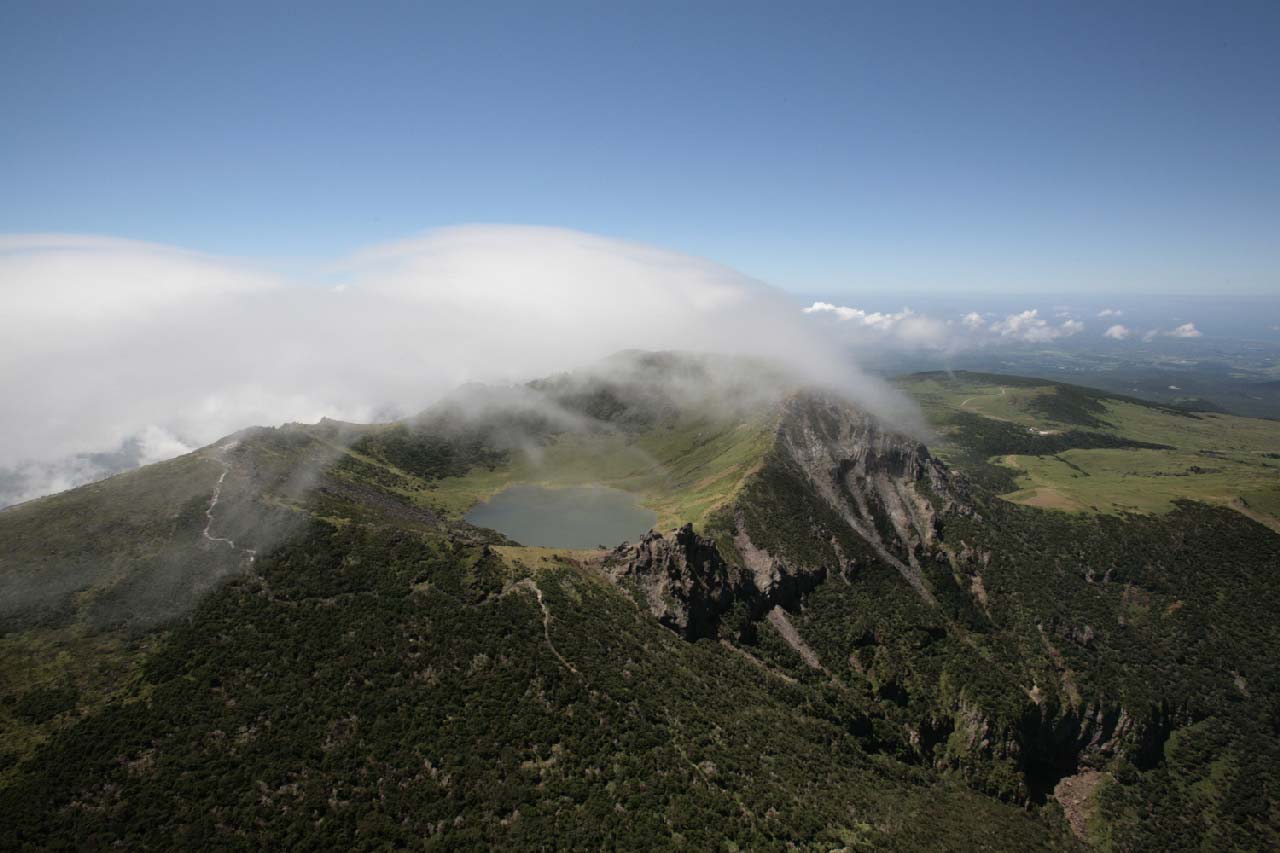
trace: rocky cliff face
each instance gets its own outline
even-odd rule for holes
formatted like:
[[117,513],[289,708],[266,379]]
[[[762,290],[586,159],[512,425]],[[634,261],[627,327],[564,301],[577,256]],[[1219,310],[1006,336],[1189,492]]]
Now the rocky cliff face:
[[871,416],[842,401],[807,393],[793,398],[786,403],[787,412],[778,435],[778,448],[802,471],[825,504],[885,561],[896,568],[925,601],[936,603],[921,572],[921,560],[933,556],[941,531],[941,516],[946,512],[964,508],[961,488],[948,469],[931,456],[923,443],[887,428]]
[[[914,743],[922,758],[939,768],[954,769],[978,788],[1010,800],[1045,802],[1059,781],[1083,771],[1104,769],[1113,757],[1123,756],[1139,769],[1149,769],[1160,762],[1166,742],[1174,729],[1195,721],[1187,709],[1163,703],[1134,715],[1119,703],[1085,703],[1077,707],[1029,702],[1018,719],[1001,719],[982,707],[963,700],[949,709],[937,709],[919,728]],[[1017,771],[1012,782],[992,773],[991,768],[1004,761]]]
[[617,548],[605,563],[606,570],[615,582],[630,581],[638,590],[652,613],[663,624],[690,639],[715,634],[716,620],[744,593],[741,572],[724,560],[712,539],[696,534],[690,523],[667,535],[651,530],[636,545],[625,543]]
[[[847,402],[807,392],[786,400],[771,456],[758,477],[784,478],[788,489],[825,508],[824,515],[897,569],[926,602],[935,602],[920,569],[920,560],[935,556],[942,513],[959,506],[959,490],[947,469],[931,457],[922,443],[888,428]],[[747,498],[722,512],[723,527],[711,536],[699,536],[688,525],[668,535],[652,532],[636,544],[620,546],[605,563],[614,581],[628,580],[640,590],[651,611],[661,621],[689,638],[715,634],[718,617],[739,603],[755,619],[776,607],[795,608],[806,593],[833,573],[852,571],[855,562],[847,558],[829,524],[815,522],[797,534],[819,544],[819,555],[807,560],[784,557],[761,544],[775,540],[766,529],[770,520],[804,514],[804,507],[782,504],[777,496],[758,501],[749,514],[739,505]]]

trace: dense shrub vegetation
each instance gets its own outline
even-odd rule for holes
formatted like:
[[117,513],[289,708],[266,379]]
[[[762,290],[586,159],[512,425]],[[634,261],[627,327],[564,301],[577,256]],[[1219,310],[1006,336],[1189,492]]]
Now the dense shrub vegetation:
[[60,732],[0,795],[0,817],[11,845],[156,847],[193,846],[427,846],[717,847],[729,842],[753,850],[792,842],[836,845],[855,840],[910,849],[947,837],[957,846],[987,838],[1023,846],[1066,843],[1059,832],[1033,816],[939,781],[923,769],[864,751],[860,713],[843,690],[781,680],[713,642],[687,644],[638,613],[633,603],[566,563],[534,575],[552,617],[546,638],[537,600],[482,549],[402,533],[318,524],[262,562],[258,575],[237,580],[208,598],[145,665],[145,699],[111,706]]

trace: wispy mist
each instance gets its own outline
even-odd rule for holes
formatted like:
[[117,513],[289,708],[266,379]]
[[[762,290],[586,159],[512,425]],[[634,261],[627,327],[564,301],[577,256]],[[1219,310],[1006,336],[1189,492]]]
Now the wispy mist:
[[511,226],[465,226],[365,250],[318,269],[315,275],[289,277],[240,262],[149,244],[93,237],[35,236],[0,238],[0,285],[5,311],[0,314],[0,383],[7,402],[0,417],[0,470],[8,472],[12,499],[32,497],[110,472],[106,466],[86,463],[86,456],[134,447],[138,462],[152,461],[203,445],[244,426],[331,417],[364,422],[413,413],[464,382],[523,381],[591,363],[621,349],[674,349],[753,356],[780,364],[812,383],[837,386],[866,405],[901,419],[909,409],[889,388],[859,372],[843,350],[842,339],[807,317],[781,292],[730,269],[679,253],[569,230]]

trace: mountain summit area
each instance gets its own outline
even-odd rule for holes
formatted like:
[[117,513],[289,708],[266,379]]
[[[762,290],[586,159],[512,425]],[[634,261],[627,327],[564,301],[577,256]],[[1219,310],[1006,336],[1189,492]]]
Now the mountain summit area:
[[469,386],[408,420],[370,426],[332,421],[243,430],[193,453],[0,511],[0,838],[3,848],[304,848],[1055,849],[1273,849],[1280,845],[1280,427],[1274,422],[1161,404],[1046,381],[988,374],[914,374],[897,383],[924,415],[901,420],[757,361],[677,353],[625,352],[586,370],[510,387]]

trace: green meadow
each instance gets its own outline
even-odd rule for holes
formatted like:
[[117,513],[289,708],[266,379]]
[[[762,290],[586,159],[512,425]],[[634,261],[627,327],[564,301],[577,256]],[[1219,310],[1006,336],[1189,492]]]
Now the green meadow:
[[989,461],[1014,473],[1018,487],[1002,496],[1011,502],[1076,512],[1167,512],[1180,500],[1195,500],[1228,506],[1280,530],[1280,422],[1215,413],[1185,411],[1080,388],[1015,377],[960,373],[952,377],[931,373],[906,378],[899,384],[918,401],[940,438],[935,447],[943,458],[954,456],[965,441],[956,416],[964,413],[1018,425],[1034,437],[1075,436],[1084,432],[1164,447],[1070,447],[1042,453],[1027,453],[1021,448],[989,456]]
[[636,493],[642,504],[658,513],[658,529],[672,528],[688,521],[701,528],[708,514],[731,499],[763,457],[772,438],[777,413],[767,413],[742,421],[713,418],[686,417],[637,435],[623,432],[561,433],[543,445],[512,451],[509,463],[491,469],[473,468],[464,475],[435,480],[415,495],[416,501],[453,517],[461,517],[471,506],[514,484],[533,484],[551,487],[596,484]]

